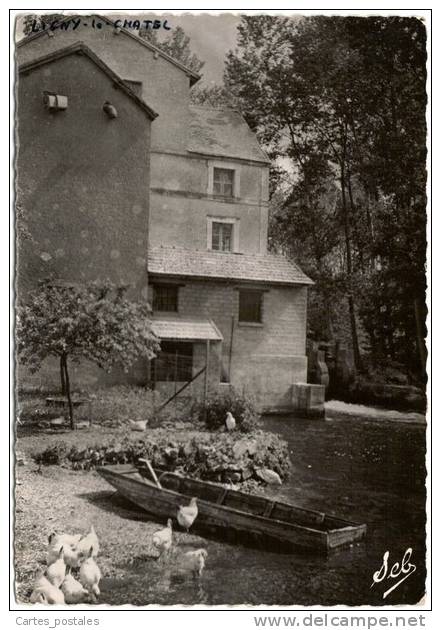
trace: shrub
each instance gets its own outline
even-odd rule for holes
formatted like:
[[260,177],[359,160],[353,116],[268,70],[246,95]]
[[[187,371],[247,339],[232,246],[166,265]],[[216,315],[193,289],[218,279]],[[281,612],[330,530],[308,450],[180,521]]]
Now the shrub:
[[214,394],[207,399],[206,404],[200,403],[194,403],[193,411],[200,421],[204,421],[209,430],[215,430],[225,426],[227,412],[231,412],[236,421],[236,426],[239,431],[246,433],[250,432],[257,427],[260,416],[252,399],[248,396],[244,395],[240,395],[234,391],[224,395]]
[[261,476],[262,467],[277,472],[283,481],[288,476],[291,465],[287,443],[276,435],[258,430],[244,436],[236,433],[217,433],[199,432],[191,437],[181,434],[170,440],[170,434],[163,430],[157,430],[147,437],[137,438],[131,435],[123,435],[110,437],[98,443],[94,442],[68,445],[64,442],[59,442],[32,456],[37,463],[45,465],[63,465],[75,470],[89,470],[98,466],[131,463],[136,464],[140,457],[149,459],[155,468],[177,471],[194,478],[223,483],[243,483],[252,481],[259,485],[263,483]]
[[36,463],[42,465],[58,465],[62,464],[65,460],[68,452],[68,448],[66,442],[60,441],[48,447],[43,451],[32,455]]

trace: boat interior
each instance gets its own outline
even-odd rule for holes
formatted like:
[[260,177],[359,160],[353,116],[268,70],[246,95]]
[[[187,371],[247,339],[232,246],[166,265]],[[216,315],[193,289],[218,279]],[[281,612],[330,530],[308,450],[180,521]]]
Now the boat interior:
[[[277,521],[281,521],[294,525],[299,525],[322,531],[326,531],[345,528],[354,524],[329,516],[322,512],[305,509],[261,496],[246,494],[211,482],[192,479],[173,472],[155,469],[155,472],[162,488],[184,495],[188,499],[194,497],[207,502]],[[156,485],[149,470],[143,466],[126,472],[130,474],[134,474],[150,485]]]

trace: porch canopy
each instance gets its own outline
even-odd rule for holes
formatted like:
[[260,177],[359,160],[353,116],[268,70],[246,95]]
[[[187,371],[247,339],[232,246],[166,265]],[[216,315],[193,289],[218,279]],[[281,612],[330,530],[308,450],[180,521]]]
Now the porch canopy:
[[212,320],[208,318],[186,317],[177,316],[173,317],[167,316],[155,316],[152,320],[152,331],[161,339],[185,342],[210,341],[223,341],[223,336]]

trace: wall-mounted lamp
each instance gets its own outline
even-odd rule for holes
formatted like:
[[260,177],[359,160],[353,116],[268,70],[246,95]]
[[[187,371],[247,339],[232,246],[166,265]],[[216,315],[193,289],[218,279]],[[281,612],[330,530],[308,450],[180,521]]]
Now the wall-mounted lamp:
[[109,101],[105,101],[104,105],[103,106],[103,110],[111,120],[117,118],[118,114],[116,109]]
[[68,106],[68,98],[67,96],[44,92],[43,97],[43,102],[46,108],[52,111],[59,111],[66,110]]

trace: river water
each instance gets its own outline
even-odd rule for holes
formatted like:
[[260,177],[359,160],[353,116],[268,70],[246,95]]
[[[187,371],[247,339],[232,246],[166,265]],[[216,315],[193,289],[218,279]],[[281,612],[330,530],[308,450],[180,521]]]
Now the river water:
[[[293,467],[289,481],[275,491],[268,489],[268,496],[289,501],[303,507],[324,511],[369,526],[366,541],[325,558],[302,553],[276,553],[210,540],[199,541],[208,549],[207,566],[201,579],[195,580],[175,571],[173,564],[161,566],[153,562],[146,568],[127,567],[127,579],[103,582],[103,593],[112,591],[112,604],[157,605],[274,605],[283,606],[306,605],[379,605],[416,604],[424,594],[425,572],[425,426],[398,422],[343,416],[324,421],[305,421],[289,418],[265,418],[265,429],[275,432],[288,441]],[[372,585],[372,576],[381,566],[384,552],[390,551],[390,562],[400,561],[409,546],[412,550],[412,561],[417,570],[383,600],[383,595],[398,579]]]

